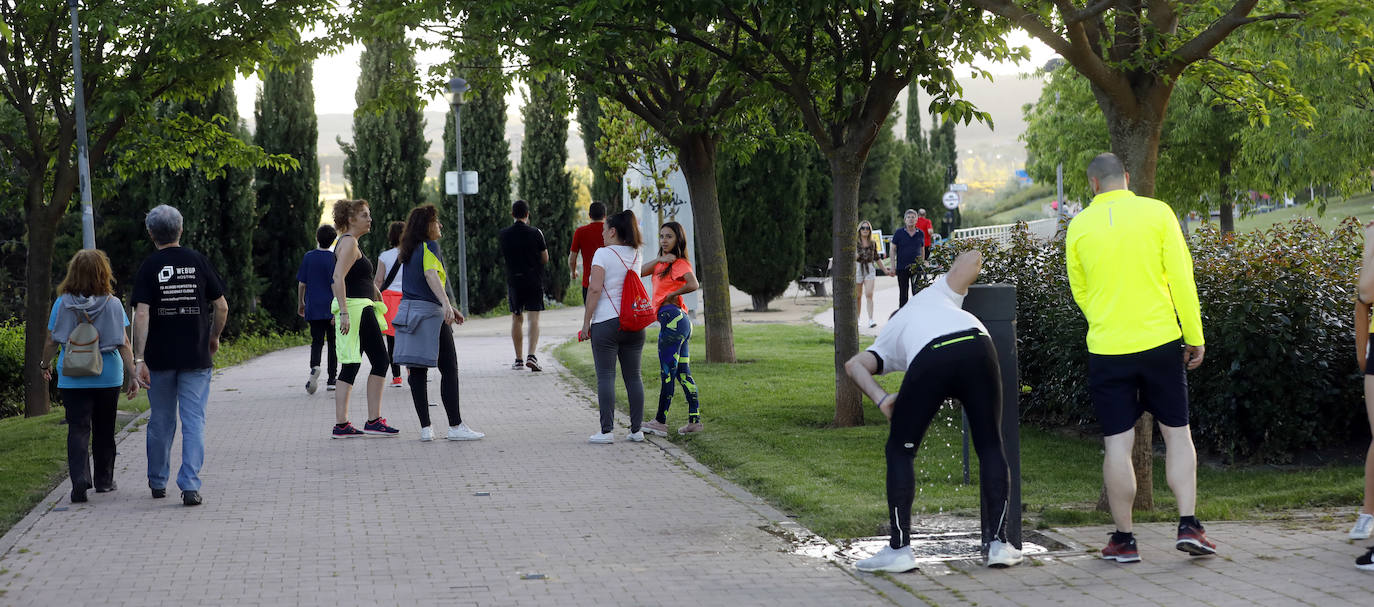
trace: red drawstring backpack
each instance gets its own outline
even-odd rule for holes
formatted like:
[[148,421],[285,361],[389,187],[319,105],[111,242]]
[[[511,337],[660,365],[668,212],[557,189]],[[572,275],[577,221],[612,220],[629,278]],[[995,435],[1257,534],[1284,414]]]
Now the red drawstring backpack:
[[[630,267],[612,248],[612,252],[620,260],[627,271],[623,285],[621,301],[619,308],[612,300],[612,306],[616,311],[619,318],[619,326],[622,331],[629,332],[640,331],[657,321],[652,302],[639,277],[639,273]],[[638,261],[637,254],[634,261]]]

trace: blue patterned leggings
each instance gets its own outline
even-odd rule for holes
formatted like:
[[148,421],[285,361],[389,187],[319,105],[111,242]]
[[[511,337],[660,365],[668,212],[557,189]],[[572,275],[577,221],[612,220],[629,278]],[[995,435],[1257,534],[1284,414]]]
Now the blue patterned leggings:
[[661,423],[666,423],[666,414],[671,404],[676,383],[681,383],[687,401],[689,422],[700,422],[698,391],[690,371],[688,345],[691,335],[691,321],[683,310],[672,304],[665,304],[658,310],[658,321],[661,327],[658,339],[658,352],[661,382],[658,409],[654,419]]

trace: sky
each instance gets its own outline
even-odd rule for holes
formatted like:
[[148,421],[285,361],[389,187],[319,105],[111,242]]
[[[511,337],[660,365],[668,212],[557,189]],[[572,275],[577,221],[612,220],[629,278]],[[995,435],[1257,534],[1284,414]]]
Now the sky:
[[[353,92],[360,73],[359,61],[362,51],[362,45],[349,45],[336,54],[319,58],[314,64],[314,85],[317,114],[350,113],[356,108]],[[997,76],[1029,72],[1043,65],[1056,54],[1046,46],[1020,30],[1015,30],[1009,40],[1014,45],[1025,45],[1030,51],[1030,59],[1020,64],[995,64],[988,61],[975,64]],[[251,119],[259,80],[257,76],[237,78],[235,84],[241,118]],[[417,54],[417,62],[422,73],[430,66],[442,62],[443,50],[432,50]],[[515,109],[524,105],[520,88],[516,86],[507,98],[508,107]],[[447,112],[447,101],[440,97],[429,99],[426,111]],[[969,73],[969,67],[955,70],[962,75]]]

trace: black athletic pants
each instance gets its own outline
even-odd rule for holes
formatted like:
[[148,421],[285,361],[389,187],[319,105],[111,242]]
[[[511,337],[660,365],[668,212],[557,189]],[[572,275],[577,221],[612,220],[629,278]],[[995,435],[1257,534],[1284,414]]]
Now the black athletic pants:
[[993,528],[984,530],[983,536],[1005,541],[1005,518],[1008,511],[1009,470],[1004,451],[1001,430],[1001,381],[996,352],[990,338],[974,328],[936,338],[913,358],[909,365],[896,399],[886,448],[888,512],[892,531],[890,545],[895,549],[910,544],[911,509],[915,494],[914,457],[926,431],[946,397],[959,400],[967,414],[971,437],[978,456],[982,504]]
[[899,286],[899,308],[905,305],[908,300],[909,296],[913,294],[913,275],[904,268],[897,268],[896,273]]
[[320,365],[321,359],[321,351],[327,344],[327,377],[331,382],[337,378],[337,360],[335,342],[335,335],[330,319],[308,320],[311,338],[311,346],[310,365],[312,369]]
[[[395,343],[395,335],[384,335],[388,353],[388,359],[394,361]],[[390,365],[392,377],[400,377],[400,365],[393,362]]]
[[[116,454],[115,437],[116,410],[120,387],[61,389],[68,428],[67,449],[70,478],[74,492],[93,488],[106,489],[112,487]],[[94,478],[92,478],[91,459],[94,459]]]
[[[438,336],[439,342],[439,351],[437,363],[440,376],[440,395],[450,426],[456,426],[462,423],[459,405],[459,382],[456,349],[450,324],[441,323]],[[429,412],[427,389],[427,367],[409,366],[408,382],[416,412],[422,427],[429,427],[431,423]]]
[[[375,313],[368,307],[361,315],[352,329],[359,332],[359,340],[361,353],[366,356],[371,366],[370,374],[379,377],[385,377],[390,360]],[[353,386],[360,368],[360,363],[347,363],[342,365],[338,380]]]

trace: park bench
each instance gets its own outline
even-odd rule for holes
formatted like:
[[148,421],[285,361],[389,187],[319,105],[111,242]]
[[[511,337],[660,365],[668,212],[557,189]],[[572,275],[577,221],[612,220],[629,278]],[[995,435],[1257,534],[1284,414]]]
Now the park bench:
[[802,275],[795,281],[798,287],[798,292],[807,291],[811,296],[822,297],[827,296],[825,284],[829,279],[829,269],[815,264],[815,266],[806,266]]

